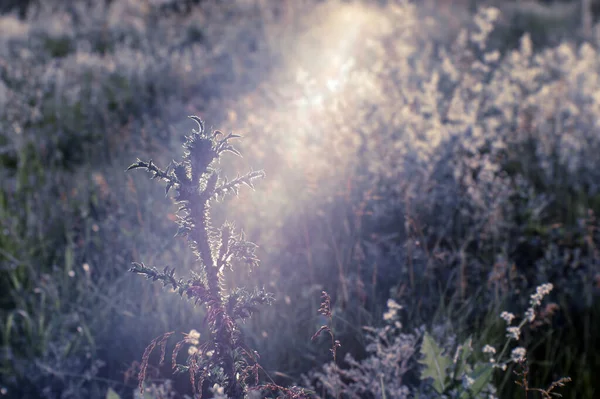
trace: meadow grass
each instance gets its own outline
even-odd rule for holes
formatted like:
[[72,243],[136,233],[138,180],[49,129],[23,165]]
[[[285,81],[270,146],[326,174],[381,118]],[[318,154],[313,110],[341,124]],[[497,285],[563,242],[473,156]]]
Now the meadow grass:
[[[276,300],[240,326],[249,347],[256,350],[273,387],[302,386],[323,397],[440,397],[462,397],[476,381],[482,390],[501,398],[540,397],[564,376],[573,378],[565,387],[551,388],[565,397],[595,398],[600,361],[596,353],[598,309],[598,214],[600,207],[598,164],[598,56],[596,39],[574,35],[576,18],[564,18],[554,35],[545,20],[555,9],[481,9],[477,14],[401,1],[352,3],[238,1],[227,8],[212,1],[186,7],[119,0],[107,4],[49,2],[32,8],[24,18],[4,14],[0,20],[0,274],[0,397],[105,397],[109,387],[124,398],[137,391],[135,377],[146,345],[166,332],[211,334],[201,322],[206,311],[126,272],[132,262],[176,267],[179,276],[195,270],[195,257],[176,233],[176,210],[157,184],[122,173],[133,158],[153,159],[159,166],[181,158],[189,114],[201,114],[221,129],[245,135],[239,146],[245,158],[220,164],[225,177],[253,168],[265,170],[268,177],[252,195],[243,191],[226,206],[213,208],[215,224],[234,219],[256,247],[262,266],[252,272],[225,272],[224,293],[237,287],[264,287]],[[191,392],[188,375],[176,377],[149,357],[147,395],[178,397]],[[532,322],[524,324],[518,343],[508,338],[502,311],[523,316],[537,287],[550,281],[554,288]],[[341,344],[332,365],[329,341],[309,339],[325,323]],[[487,381],[474,370],[489,372],[491,346],[499,353],[508,339],[508,347]],[[531,27],[511,27],[509,13],[528,12]],[[331,296],[331,321],[318,313],[323,289]],[[433,374],[431,361],[446,362],[448,374]],[[218,397],[221,388],[205,385],[206,393]]]

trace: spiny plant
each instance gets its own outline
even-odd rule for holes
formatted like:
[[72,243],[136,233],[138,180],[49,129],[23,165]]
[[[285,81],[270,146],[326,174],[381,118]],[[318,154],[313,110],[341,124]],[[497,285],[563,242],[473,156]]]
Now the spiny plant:
[[[205,342],[199,343],[197,334],[185,334],[183,339],[176,343],[172,356],[173,369],[177,372],[188,372],[195,393],[201,397],[204,380],[221,387],[228,398],[243,398],[245,393],[262,389],[279,390],[289,397],[301,397],[301,392],[293,389],[286,389],[270,384],[260,387],[258,383],[259,366],[257,362],[258,354],[247,347],[238,322],[251,316],[261,305],[272,303],[272,295],[262,290],[249,291],[243,288],[227,290],[224,270],[233,268],[234,264],[244,264],[252,268],[257,266],[259,261],[255,253],[257,246],[253,243],[245,240],[243,233],[236,234],[232,223],[224,223],[219,229],[211,226],[210,203],[221,200],[228,194],[238,194],[240,186],[245,185],[253,189],[253,181],[264,176],[264,171],[251,171],[230,181],[222,176],[217,166],[222,154],[228,152],[241,156],[240,152],[230,144],[230,140],[241,137],[235,134],[224,135],[221,131],[206,132],[204,123],[199,117],[190,116],[198,125],[198,130],[192,129],[192,134],[186,137],[182,162],[173,162],[163,171],[151,161],[145,162],[139,159],[126,170],[145,169],[152,174],[152,178],[166,181],[165,194],[172,188],[176,191],[173,199],[179,206],[177,223],[179,227],[176,236],[185,236],[195,256],[199,267],[187,279],[175,277],[175,268],[165,267],[162,271],[134,261],[131,271],[168,286],[175,292],[205,306],[206,311],[205,322],[211,335]],[[161,351],[160,362],[164,363],[167,341],[174,333],[168,332],[154,339],[146,349],[143,355],[138,378],[141,392],[150,355],[158,345]],[[196,345],[194,351],[188,351],[189,355],[185,364],[177,364],[177,356],[182,346],[187,344]]]

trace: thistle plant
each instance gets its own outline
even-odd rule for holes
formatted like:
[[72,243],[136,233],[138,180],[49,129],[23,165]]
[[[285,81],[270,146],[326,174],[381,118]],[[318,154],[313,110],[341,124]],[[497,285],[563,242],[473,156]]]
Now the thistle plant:
[[[198,125],[198,130],[193,130],[184,143],[185,152],[181,162],[172,162],[164,171],[151,161],[145,162],[139,159],[126,170],[144,169],[151,173],[153,179],[166,181],[165,194],[172,189],[176,192],[173,199],[179,206],[177,223],[179,227],[176,236],[185,236],[196,258],[198,269],[187,278],[176,278],[174,268],[166,267],[162,270],[134,262],[131,271],[168,286],[175,292],[205,306],[206,312],[205,320],[211,336],[204,342],[199,342],[198,334],[184,334],[184,338],[176,344],[172,354],[173,369],[177,372],[188,372],[195,393],[201,396],[204,380],[222,387],[225,395],[231,398],[242,398],[250,389],[250,384],[258,384],[258,366],[256,353],[247,347],[238,323],[252,315],[262,305],[272,302],[272,296],[263,290],[248,291],[242,288],[226,290],[225,269],[232,269],[234,264],[244,264],[252,268],[257,266],[259,262],[255,254],[256,245],[244,239],[243,234],[235,234],[233,223],[225,223],[218,229],[211,225],[210,206],[213,202],[221,200],[228,194],[237,194],[240,186],[245,185],[253,189],[253,181],[265,175],[263,171],[251,171],[230,181],[222,177],[217,166],[222,154],[228,152],[241,156],[239,152],[230,144],[230,140],[240,137],[234,134],[225,135],[219,131],[207,132],[203,121],[198,117],[190,116]],[[158,345],[161,350],[161,363],[165,360],[167,340],[175,333],[168,332],[152,341],[144,352],[138,378],[141,391],[150,355]],[[186,364],[177,364],[177,357],[180,350],[186,344],[194,345],[195,350],[189,351]],[[251,376],[254,382],[249,382]]]

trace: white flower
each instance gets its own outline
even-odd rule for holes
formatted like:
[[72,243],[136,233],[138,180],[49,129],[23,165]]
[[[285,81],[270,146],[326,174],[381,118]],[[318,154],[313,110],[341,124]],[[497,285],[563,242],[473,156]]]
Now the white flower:
[[520,335],[520,329],[517,327],[509,327],[506,329],[507,333],[507,337],[517,340],[519,339]]
[[395,301],[395,300],[390,298],[390,299],[387,300],[387,307],[390,309],[398,309],[396,310],[402,309],[402,306]]
[[529,307],[531,308],[528,308],[525,314],[525,317],[530,323],[534,321],[535,319],[535,311],[533,307]]
[[526,353],[526,349],[522,347],[517,347],[512,350],[511,357],[512,361],[516,363],[518,362],[522,362],[525,358]]
[[536,289],[536,293],[532,294],[531,297],[530,303],[532,307],[539,306],[541,303],[542,299],[552,291],[553,287],[552,283],[548,283],[538,286]]
[[483,349],[481,350],[485,353],[494,354],[496,353],[496,349],[490,345],[485,345]]
[[402,306],[395,301],[395,300],[391,298],[387,300],[387,304],[388,310],[383,315],[383,319],[386,321],[390,321],[396,318],[398,310],[402,309]]
[[510,325],[515,317],[515,315],[511,313],[504,311],[503,311],[500,316],[503,319]]
[[392,309],[389,310],[383,314],[383,319],[386,321],[390,321],[394,319],[396,315],[396,311]]

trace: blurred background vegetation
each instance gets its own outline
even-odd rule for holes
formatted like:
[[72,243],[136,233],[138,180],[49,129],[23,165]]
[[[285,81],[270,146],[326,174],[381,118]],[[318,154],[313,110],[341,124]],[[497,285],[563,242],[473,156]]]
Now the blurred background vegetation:
[[[216,220],[232,220],[260,247],[261,268],[250,275],[231,275],[232,285],[266,286],[277,302],[245,325],[247,336],[272,378],[284,385],[306,381],[330,359],[326,344],[309,342],[322,321],[317,315],[321,289],[333,294],[336,336],[342,343],[339,358],[349,353],[359,360],[367,356],[363,326],[380,326],[389,297],[404,306],[403,325],[409,331],[423,326],[449,345],[473,335],[475,348],[501,341],[505,333],[498,317],[502,310],[520,311],[537,285],[551,281],[555,287],[544,323],[523,336],[530,355],[531,385],[542,386],[566,374],[574,379],[562,392],[565,398],[597,398],[596,376],[600,375],[600,270],[598,216],[600,209],[600,81],[599,32],[595,27],[600,1],[451,1],[185,0],[37,1],[0,3],[0,398],[104,398],[109,387],[126,399],[133,396],[137,363],[150,340],[167,331],[202,330],[203,310],[127,272],[132,261],[177,268],[181,273],[193,269],[193,258],[182,240],[175,237],[174,209],[159,184],[123,172],[138,156],[164,166],[180,154],[183,138],[194,125],[185,116],[198,114],[212,127],[245,135],[240,147],[245,159],[222,167],[230,177],[249,168],[266,170],[267,177],[254,192],[243,192],[224,209],[216,209]],[[174,398],[189,392],[185,376],[178,380],[167,367],[151,370],[155,382],[174,379]],[[521,397],[510,372],[494,375],[499,398]],[[485,4],[500,8],[496,20],[486,13],[475,14]]]

